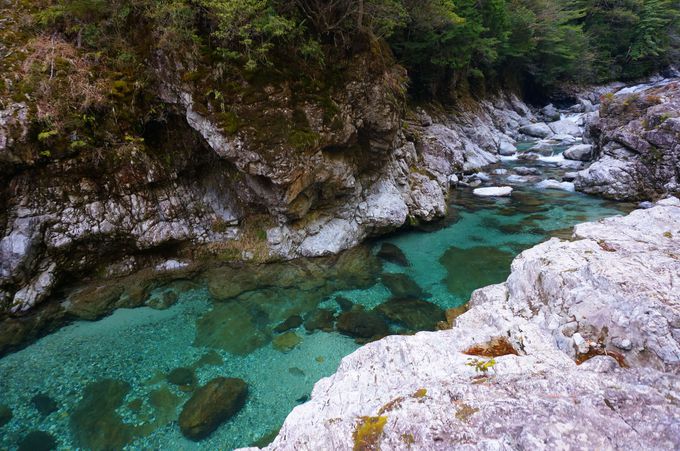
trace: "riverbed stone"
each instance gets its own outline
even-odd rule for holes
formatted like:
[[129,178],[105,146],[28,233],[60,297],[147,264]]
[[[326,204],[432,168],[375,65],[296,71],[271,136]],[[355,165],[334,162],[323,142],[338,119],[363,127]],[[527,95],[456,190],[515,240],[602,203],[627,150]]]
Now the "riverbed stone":
[[273,330],[276,333],[282,333],[298,327],[303,324],[303,318],[299,315],[293,315],[288,318],[283,322],[276,326]]
[[82,398],[75,407],[70,416],[70,427],[75,445],[81,448],[97,450],[120,449],[132,441],[139,434],[139,428],[125,422],[116,410],[123,405],[125,397],[131,388],[127,382],[111,379],[104,379],[88,384],[84,389]]
[[272,344],[275,349],[281,352],[288,352],[292,350],[296,347],[302,342],[302,338],[294,332],[290,331],[276,336],[272,339]]
[[224,350],[236,355],[246,355],[267,344],[271,340],[271,335],[266,329],[266,325],[259,320],[257,312],[244,303],[233,301],[215,304],[212,310],[205,314],[196,321],[196,335],[193,346],[204,346]]
[[193,369],[184,367],[180,367],[172,370],[168,373],[167,378],[168,382],[175,385],[182,386],[192,386],[196,384],[197,380],[196,376]]
[[330,309],[315,309],[315,310],[307,314],[304,321],[304,327],[309,332],[320,330],[326,332],[330,332],[334,330],[335,311]]
[[183,435],[191,440],[198,441],[207,437],[223,423],[235,415],[244,406],[248,391],[247,383],[243,379],[219,377],[210,381],[205,385],[197,389],[184,406],[179,417],[179,426]]
[[28,434],[19,442],[18,451],[49,451],[56,450],[58,445],[54,436],[44,431],[33,431]]
[[8,406],[4,405],[0,405],[0,428],[9,423],[13,417],[13,413],[12,411]]
[[405,267],[410,266],[410,264],[406,256],[401,249],[397,246],[391,243],[382,243],[378,252],[376,255],[386,261]]
[[388,289],[394,297],[401,298],[420,298],[426,296],[422,289],[417,283],[417,282],[407,275],[402,273],[383,273],[381,278],[382,282]]
[[44,393],[39,393],[31,398],[31,403],[36,410],[43,416],[47,416],[59,409],[58,403],[52,398],[48,395]]
[[412,331],[431,330],[435,330],[437,323],[446,319],[444,310],[435,304],[430,302],[418,299],[410,298],[401,299],[397,298],[393,298],[375,308],[375,311],[385,316],[388,320]]
[[355,308],[354,310],[342,313],[339,317],[337,323],[337,328],[340,333],[359,339],[368,339],[385,336],[390,332],[387,324],[380,314],[373,311],[368,311],[362,308]]
[[463,302],[468,300],[472,292],[481,285],[486,285],[501,282],[509,273],[509,267],[514,255],[496,247],[481,246],[468,248],[450,247],[439,259],[440,263],[446,268],[448,275],[444,281],[449,291]]

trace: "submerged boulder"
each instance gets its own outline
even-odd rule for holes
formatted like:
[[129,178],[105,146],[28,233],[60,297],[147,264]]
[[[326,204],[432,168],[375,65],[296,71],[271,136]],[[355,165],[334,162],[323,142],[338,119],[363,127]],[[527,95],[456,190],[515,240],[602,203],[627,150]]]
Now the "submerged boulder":
[[355,338],[364,339],[368,339],[385,336],[390,332],[387,324],[380,314],[373,311],[367,311],[361,308],[350,311],[342,313],[338,318],[337,327],[338,331],[344,334]]
[[401,298],[420,298],[426,296],[422,289],[412,278],[405,274],[401,273],[384,273],[382,276],[382,282],[388,289],[394,297]]
[[10,421],[13,417],[13,413],[11,409],[7,406],[5,405],[0,405],[0,428],[2,427]]
[[282,333],[292,329],[294,329],[302,325],[303,321],[302,317],[299,315],[293,315],[288,318],[283,322],[276,326],[273,330],[276,333]]
[[246,382],[241,379],[218,377],[199,388],[184,406],[179,417],[179,426],[183,435],[192,440],[197,441],[207,437],[220,425],[235,415],[244,406],[248,390]]
[[168,382],[175,385],[182,386],[192,386],[196,384],[197,380],[194,370],[190,368],[180,367],[174,369],[168,373],[167,378]]
[[390,320],[391,322],[396,323],[412,331],[431,330],[435,330],[437,323],[446,319],[444,310],[435,304],[424,300],[409,298],[403,299],[393,298],[384,303],[379,305],[375,310]]
[[393,244],[389,243],[382,243],[377,255],[379,257],[386,261],[405,267],[410,265],[409,261],[401,249],[397,246]]
[[290,331],[279,335],[278,335],[272,340],[272,344],[275,349],[281,352],[288,352],[292,350],[296,347],[302,342],[302,338],[294,332]]
[[305,318],[304,323],[304,327],[308,332],[312,332],[316,330],[321,330],[326,332],[330,332],[334,329],[333,325],[335,320],[335,311],[328,309],[316,309],[308,314]]
[[19,444],[18,451],[49,451],[56,450],[58,446],[56,439],[50,434],[44,431],[32,431],[22,439]]

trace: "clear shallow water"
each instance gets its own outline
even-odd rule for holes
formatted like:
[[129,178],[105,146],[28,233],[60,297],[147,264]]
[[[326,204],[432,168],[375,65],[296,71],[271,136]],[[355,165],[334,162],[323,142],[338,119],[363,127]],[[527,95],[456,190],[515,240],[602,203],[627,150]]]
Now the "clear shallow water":
[[[340,359],[360,346],[354,339],[334,331],[307,331],[303,325],[293,329],[292,343],[280,343],[272,329],[284,319],[295,314],[306,315],[319,309],[331,309],[337,317],[341,310],[336,299],[339,295],[368,310],[378,307],[393,296],[382,280],[390,276],[375,276],[377,284],[356,280],[363,288],[354,289],[352,277],[340,276],[344,282],[310,283],[306,290],[291,286],[246,290],[233,299],[216,299],[213,282],[200,278],[191,290],[178,291],[179,301],[164,311],[145,307],[132,310],[122,309],[100,321],[75,323],[47,336],[27,348],[0,360],[0,402],[13,410],[13,419],[0,429],[0,449],[16,449],[29,432],[39,430],[51,433],[60,449],[86,444],[95,449],[226,449],[250,445],[274,433],[294,406],[305,401],[317,379],[334,373]],[[449,217],[437,230],[400,232],[371,244],[374,255],[383,243],[396,244],[411,264],[406,267],[383,261],[382,273],[404,273],[424,291],[419,297],[443,309],[464,304],[473,289],[504,280],[509,273],[509,262],[519,252],[553,236],[565,236],[574,224],[628,211],[630,206],[608,202],[576,193],[536,189],[532,183],[516,184],[512,198],[488,199],[474,197],[468,188],[458,189],[452,197]],[[250,386],[245,408],[198,444],[182,437],[177,422],[179,411],[191,394],[191,388],[168,383],[167,374],[180,366],[193,370],[199,386],[218,376],[243,378]],[[506,175],[494,175],[486,185],[502,185],[515,166],[537,166],[542,172],[540,179],[560,177],[564,170],[554,166],[559,157],[547,157],[548,161],[521,162],[510,159],[499,166],[510,170]],[[218,328],[237,327],[225,320],[238,314],[247,325],[225,336]],[[55,403],[35,402],[34,395],[45,394]],[[391,322],[391,332],[403,331],[409,327]],[[234,347],[234,341],[250,343],[246,348]],[[416,308],[428,310],[429,304],[416,304]],[[88,434],[87,427],[98,432]]]

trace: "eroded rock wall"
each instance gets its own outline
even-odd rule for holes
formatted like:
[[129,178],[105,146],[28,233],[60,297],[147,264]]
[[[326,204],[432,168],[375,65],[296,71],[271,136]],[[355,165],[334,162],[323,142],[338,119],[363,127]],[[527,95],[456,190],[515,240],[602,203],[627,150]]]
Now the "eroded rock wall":
[[[498,159],[498,147],[516,137],[516,129],[531,120],[531,112],[516,96],[502,93],[490,100],[470,102],[465,109],[407,112],[404,69],[391,62],[375,64],[371,53],[355,55],[339,82],[319,90],[283,78],[218,87],[221,91],[185,81],[179,74],[187,70],[167,62],[157,62],[159,80],[153,106],[139,136],[126,135],[122,141],[113,136],[106,147],[80,146],[80,137],[63,137],[40,131],[32,117],[35,106],[15,103],[0,111],[0,320],[7,331],[52,300],[63,300],[62,292],[81,280],[124,276],[145,268],[175,269],[204,258],[263,261],[328,255],[353,247],[369,236],[388,232],[408,223],[433,220],[444,215],[452,174],[474,170]],[[126,306],[124,301],[105,304]]]

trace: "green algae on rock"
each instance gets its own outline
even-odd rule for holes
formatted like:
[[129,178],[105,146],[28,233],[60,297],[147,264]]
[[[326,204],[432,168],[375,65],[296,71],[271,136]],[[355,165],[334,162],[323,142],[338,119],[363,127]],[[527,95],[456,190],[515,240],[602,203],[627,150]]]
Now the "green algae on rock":
[[241,379],[220,377],[212,380],[204,386],[199,388],[184,406],[179,418],[179,426],[183,435],[192,440],[198,441],[210,435],[219,425],[233,416],[242,408],[245,402],[248,390],[246,382]]

